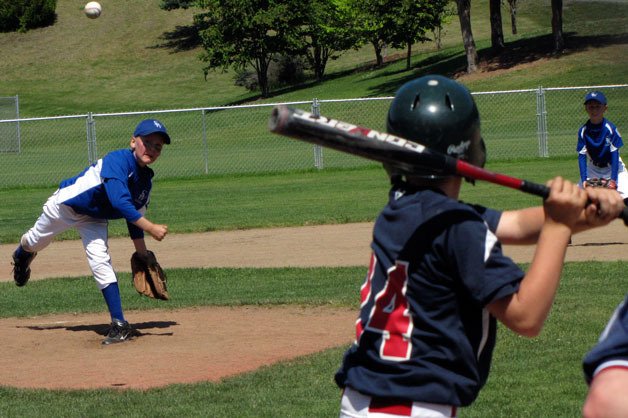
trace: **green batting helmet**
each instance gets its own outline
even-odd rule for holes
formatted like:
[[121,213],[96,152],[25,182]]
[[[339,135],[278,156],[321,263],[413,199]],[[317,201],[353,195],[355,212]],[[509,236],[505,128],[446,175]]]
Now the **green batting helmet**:
[[[455,80],[440,75],[426,75],[406,83],[397,91],[388,111],[387,122],[387,131],[392,134],[422,144],[428,148],[466,161],[476,166],[483,167],[486,159],[486,148],[480,132],[480,117],[475,101],[467,88]],[[421,176],[432,178],[444,177],[427,169]]]

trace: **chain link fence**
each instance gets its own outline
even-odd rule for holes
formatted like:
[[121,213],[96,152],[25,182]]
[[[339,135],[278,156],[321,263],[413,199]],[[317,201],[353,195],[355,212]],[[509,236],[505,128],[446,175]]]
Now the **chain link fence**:
[[[0,153],[20,153],[20,135],[19,122],[7,123],[0,124]],[[15,119],[19,119],[19,107],[18,96],[13,96],[11,97],[0,97],[0,120]]]
[[[141,119],[157,118],[165,124],[173,141],[154,165],[158,179],[257,173],[269,173],[296,170],[354,167],[377,164],[368,160],[275,135],[268,131],[268,119],[275,104],[167,110],[163,111],[72,115],[56,117],[20,119],[16,107],[9,118],[0,110],[0,187],[54,185],[64,178],[72,176],[110,151],[127,146],[134,128]],[[628,106],[628,85],[543,88],[511,91],[473,92],[482,118],[482,130],[490,161],[568,156],[576,157],[576,132],[587,119],[582,103],[585,93],[591,90],[602,90],[610,102],[606,116],[621,129],[628,125],[628,115],[621,111]],[[392,97],[322,100],[281,103],[374,129],[384,131],[386,114]]]

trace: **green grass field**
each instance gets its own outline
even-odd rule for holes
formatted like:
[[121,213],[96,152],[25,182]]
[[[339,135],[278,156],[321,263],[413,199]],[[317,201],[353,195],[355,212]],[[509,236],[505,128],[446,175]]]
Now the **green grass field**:
[[[184,180],[168,180],[155,182],[148,215],[154,222],[167,223],[171,233],[180,233],[272,227],[279,227],[373,221],[386,201],[389,183],[384,170],[378,164],[361,168],[316,170],[263,175],[217,176]],[[0,189],[0,217],[7,222],[0,223],[0,243],[16,243],[23,232],[32,226],[48,196],[54,191],[55,186],[49,187]],[[489,164],[486,168],[512,176],[542,183],[558,174],[574,181],[578,179],[577,163],[571,158],[556,158],[501,162]],[[460,199],[505,210],[540,204],[539,198],[509,189],[478,181],[475,186],[464,183]],[[110,237],[126,236],[128,232],[123,221],[115,220],[110,223]],[[59,239],[77,239],[78,235],[72,231],[63,234]]]
[[[233,85],[233,73],[213,73],[204,81],[197,49],[177,51],[167,46],[180,29],[190,24],[195,10],[165,12],[158,9],[159,0],[103,0],[103,17],[88,21],[81,12],[84,1],[58,0],[56,25],[22,34],[0,33],[0,96],[19,95],[21,117],[202,107],[248,102],[263,102],[254,94]],[[519,35],[510,35],[507,9],[503,9],[504,29],[510,52],[499,69],[471,75],[460,74],[466,66],[457,19],[447,25],[442,50],[436,51],[433,44],[415,45],[411,71],[405,70],[403,58],[376,70],[367,64],[375,57],[370,47],[348,53],[329,65],[326,81],[275,92],[268,102],[389,96],[406,80],[428,72],[455,75],[473,90],[482,91],[624,83],[628,66],[626,4],[614,1],[565,1],[564,26],[568,48],[562,55],[546,54],[544,47],[550,36],[549,0],[519,1]],[[540,337],[524,339],[501,328],[490,379],[475,405],[460,412],[460,417],[577,417],[586,391],[579,362],[592,345],[627,288],[626,262],[567,263],[555,306]],[[332,380],[345,347],[339,347],[215,383],[179,385],[144,391],[106,389],[81,391],[21,390],[0,386],[0,417],[96,416],[163,417],[336,417],[340,395]],[[378,165],[353,169],[339,169],[168,180],[156,182],[149,214],[154,221],[168,223],[173,233],[250,228],[372,221],[386,200],[387,182],[383,171]],[[327,305],[357,307],[358,290],[366,266],[346,268],[284,269],[225,269],[169,269],[172,292],[180,295],[167,308],[225,305],[272,304]],[[21,292],[11,283],[0,283],[0,318],[64,312],[105,312],[105,307],[91,280],[82,277],[29,282],[27,292]],[[47,187],[0,188],[0,244],[14,243],[36,219],[57,178]],[[539,182],[558,174],[577,180],[577,165],[573,158],[490,162],[487,168]],[[461,199],[502,209],[512,209],[540,203],[538,198],[486,184],[464,185]],[[473,29],[480,55],[487,58],[490,41],[487,0],[473,1]],[[122,288],[127,310],[150,309],[145,300],[129,297],[131,289]],[[513,110],[512,124],[496,128],[502,136],[512,135],[518,112]],[[126,235],[124,223],[113,221],[110,236]],[[77,236],[70,232],[59,238],[72,240]],[[83,164],[62,159],[58,164]],[[29,361],[27,351],[17,361]],[[390,56],[403,51],[388,50]],[[73,298],[66,297],[70,287]]]
[[[594,343],[615,306],[622,298],[628,283],[626,262],[567,263],[553,310],[541,335],[533,339],[519,337],[502,327],[499,333],[491,377],[475,404],[460,411],[459,417],[577,417],[586,391],[580,365],[582,357]],[[337,416],[339,393],[332,379],[346,347],[340,346],[317,354],[262,368],[258,371],[212,383],[177,385],[142,391],[109,389],[80,391],[68,390],[20,390],[0,386],[0,417],[92,416],[169,417],[328,417]],[[331,305],[358,308],[358,290],[365,273],[365,266],[344,268],[274,269],[174,269],[168,271],[171,293],[178,296],[163,307],[167,309],[201,306],[297,304],[303,306]],[[85,277],[33,281],[25,293],[11,283],[0,283],[0,318],[67,312],[106,312],[99,295],[94,292],[91,280]],[[138,298],[131,286],[120,286],[128,310],[150,309],[154,305],[145,298]],[[129,281],[129,274],[121,273],[120,280]],[[132,359],[120,358],[121,366]],[[29,361],[26,351],[21,361]],[[72,288],[72,298],[65,297]]]

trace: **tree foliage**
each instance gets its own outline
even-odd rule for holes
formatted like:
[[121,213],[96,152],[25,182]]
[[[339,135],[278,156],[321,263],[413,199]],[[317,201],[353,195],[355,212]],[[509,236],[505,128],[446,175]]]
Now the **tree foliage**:
[[406,48],[406,69],[410,69],[411,65],[412,45],[418,42],[424,42],[432,40],[426,34],[441,26],[441,20],[447,6],[448,0],[398,0],[390,2],[393,25],[390,32],[389,44],[395,48]]
[[357,48],[360,43],[360,37],[354,24],[355,20],[355,13],[345,2],[336,0],[312,0],[308,4],[305,11],[307,18],[302,32],[305,48],[304,53],[317,80],[322,80],[329,59],[337,59],[343,52],[353,48]]
[[387,46],[387,43],[391,37],[391,34],[394,30],[394,17],[391,11],[390,2],[386,0],[349,0],[348,4],[354,10],[356,18],[356,32],[362,41],[362,43],[370,43],[374,48],[377,66],[383,65],[384,60],[382,52]]
[[207,64],[203,69],[206,75],[210,71],[219,69],[225,71],[232,67],[237,70],[244,68],[248,65],[252,66],[256,71],[262,96],[266,97],[269,93],[268,70],[270,63],[277,54],[299,54],[303,49],[303,43],[300,37],[300,29],[305,21],[305,16],[298,0],[201,0],[196,3],[203,9],[202,13],[195,15],[195,23],[202,29],[200,34],[205,52],[200,59]]
[[0,32],[9,32],[16,31],[25,32],[31,29],[48,26],[54,23],[56,16],[56,0],[0,0]]

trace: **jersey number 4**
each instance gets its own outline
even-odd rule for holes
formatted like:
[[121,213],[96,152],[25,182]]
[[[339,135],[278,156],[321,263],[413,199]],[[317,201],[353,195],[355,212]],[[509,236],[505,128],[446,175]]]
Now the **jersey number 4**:
[[[397,261],[396,265],[387,270],[387,279],[384,288],[374,296],[374,300],[365,329],[363,329],[359,318],[356,327],[358,341],[364,331],[376,332],[382,335],[379,352],[382,359],[397,361],[403,361],[409,359],[411,351],[411,339],[412,325],[406,293],[408,277],[407,272],[408,262]],[[376,255],[372,255],[367,278],[361,289],[361,307],[366,306],[372,297],[372,280],[377,262]]]

